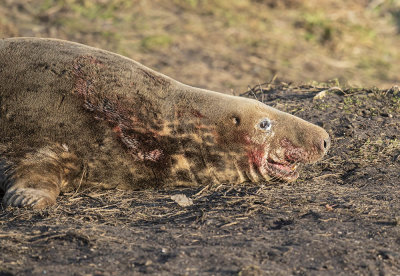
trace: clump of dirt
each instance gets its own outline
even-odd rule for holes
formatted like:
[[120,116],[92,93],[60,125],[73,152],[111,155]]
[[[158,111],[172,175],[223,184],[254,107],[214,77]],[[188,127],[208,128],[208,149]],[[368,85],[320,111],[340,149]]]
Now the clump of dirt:
[[[41,211],[13,208],[1,209],[0,214],[0,275],[24,274],[109,275],[135,274],[180,275],[206,275],[323,274],[400,274],[400,199],[399,195],[400,175],[400,92],[398,86],[388,90],[344,88],[328,84],[294,86],[281,82],[258,85],[243,95],[256,98],[270,105],[325,127],[332,137],[332,148],[323,162],[303,167],[296,183],[249,183],[237,186],[225,185],[163,191],[140,191],[130,192],[114,190],[104,191],[88,190],[62,195],[54,207]],[[194,204],[182,208],[170,196],[185,194]]]

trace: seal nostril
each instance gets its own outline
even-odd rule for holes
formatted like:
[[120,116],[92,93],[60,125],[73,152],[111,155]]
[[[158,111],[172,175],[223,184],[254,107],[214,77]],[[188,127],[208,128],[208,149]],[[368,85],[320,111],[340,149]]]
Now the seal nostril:
[[324,150],[327,151],[329,149],[330,145],[330,140],[331,139],[328,138],[324,139],[323,146],[324,146]]

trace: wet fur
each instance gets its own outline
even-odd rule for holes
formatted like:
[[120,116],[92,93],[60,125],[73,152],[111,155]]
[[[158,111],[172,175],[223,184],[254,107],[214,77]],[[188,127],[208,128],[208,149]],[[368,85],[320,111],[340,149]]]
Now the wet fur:
[[[302,153],[309,162],[319,159],[325,152],[320,147],[322,137],[327,137],[326,132],[320,128],[293,116],[273,109],[253,100],[225,95],[184,85],[125,57],[105,51],[75,43],[50,39],[18,38],[0,40],[0,137],[2,173],[0,185],[6,192],[3,202],[7,205],[21,206],[32,205],[38,208],[53,204],[60,191],[72,189],[77,185],[94,185],[107,188],[117,187],[135,189],[184,185],[200,185],[224,182],[260,181],[260,177],[249,169],[249,163],[260,163],[266,150],[271,151],[281,148],[283,140],[293,152]],[[255,122],[266,115],[278,125],[273,138],[268,138],[254,128]]]

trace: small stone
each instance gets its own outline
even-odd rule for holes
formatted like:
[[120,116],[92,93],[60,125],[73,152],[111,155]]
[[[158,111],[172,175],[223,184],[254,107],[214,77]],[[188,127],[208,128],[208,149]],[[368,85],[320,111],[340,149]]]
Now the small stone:
[[320,100],[327,96],[330,93],[335,92],[339,92],[343,93],[343,90],[339,87],[335,87],[337,86],[333,87],[332,87],[326,90],[321,91],[314,96],[313,100]]
[[175,194],[177,195],[172,195],[171,198],[173,200],[179,205],[183,207],[185,207],[193,205],[193,200],[187,197],[186,195],[182,194]]
[[324,90],[318,93],[314,96],[313,100],[320,100],[324,98],[324,96],[325,98],[328,92],[328,90]]

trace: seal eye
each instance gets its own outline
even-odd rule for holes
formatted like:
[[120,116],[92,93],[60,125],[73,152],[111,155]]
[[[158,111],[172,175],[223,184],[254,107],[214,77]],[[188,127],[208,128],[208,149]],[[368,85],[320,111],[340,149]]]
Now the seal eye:
[[271,121],[267,118],[263,119],[259,124],[259,128],[263,130],[269,130],[271,127]]

